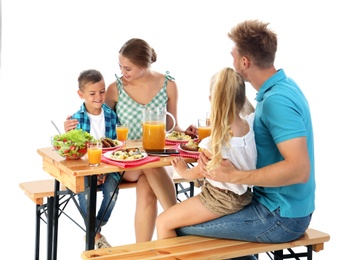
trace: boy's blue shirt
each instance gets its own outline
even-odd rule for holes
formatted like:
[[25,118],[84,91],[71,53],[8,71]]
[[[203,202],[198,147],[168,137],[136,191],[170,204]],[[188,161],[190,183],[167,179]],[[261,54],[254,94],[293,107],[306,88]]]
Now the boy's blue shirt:
[[[111,138],[112,139],[116,139],[116,125],[118,122],[118,118],[115,112],[109,107],[105,104],[104,105],[103,103],[102,108],[104,112],[105,122],[105,137]],[[77,119],[79,123],[78,124],[76,128],[77,129],[81,129],[89,133],[90,133],[90,122],[87,111],[86,112],[85,104],[83,103],[78,111],[73,115],[72,115],[71,119]]]
[[[116,133],[116,125],[118,121],[118,118],[115,112],[109,107],[105,104],[104,105],[103,103],[102,108],[104,112],[105,124],[105,137],[112,138],[110,139],[115,139],[117,138]],[[90,122],[87,111],[86,110],[84,102],[76,113],[72,115],[71,119],[77,119],[79,123],[77,125],[76,129],[81,129],[89,133],[90,133]],[[115,172],[114,171],[113,175],[116,180],[119,181],[120,179],[119,173]]]

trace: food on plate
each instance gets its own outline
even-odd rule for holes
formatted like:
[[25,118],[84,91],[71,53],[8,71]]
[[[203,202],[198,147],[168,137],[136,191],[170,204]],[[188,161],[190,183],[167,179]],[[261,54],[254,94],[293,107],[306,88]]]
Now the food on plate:
[[95,141],[94,137],[89,134],[81,129],[74,129],[64,134],[60,134],[56,135],[51,138],[52,145],[59,155],[67,159],[79,159],[84,156],[87,152],[87,144],[90,142]]
[[119,146],[120,144],[120,142],[116,140],[114,140],[110,138],[106,138],[108,137],[104,138],[101,138],[101,140],[103,148],[107,148]]
[[190,140],[186,143],[184,143],[180,144],[180,146],[183,150],[194,151],[200,151],[200,149],[198,145],[198,143],[193,140]]
[[141,152],[139,148],[129,148],[127,149],[121,150],[117,150],[112,152],[110,157],[113,159],[120,160],[131,160],[140,159],[144,157],[143,153]]
[[168,135],[167,135],[166,139],[168,140],[179,141],[183,141],[188,140],[188,141],[192,139],[190,135],[186,135],[185,133],[174,131],[173,131]]

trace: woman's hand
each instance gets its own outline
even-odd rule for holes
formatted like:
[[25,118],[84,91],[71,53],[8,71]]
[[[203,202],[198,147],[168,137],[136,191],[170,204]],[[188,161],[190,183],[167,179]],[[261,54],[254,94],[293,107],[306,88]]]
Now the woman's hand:
[[68,116],[66,119],[65,123],[64,121],[64,128],[65,132],[67,132],[71,130],[76,129],[77,123],[78,125],[78,120],[76,119],[71,119],[71,116]]

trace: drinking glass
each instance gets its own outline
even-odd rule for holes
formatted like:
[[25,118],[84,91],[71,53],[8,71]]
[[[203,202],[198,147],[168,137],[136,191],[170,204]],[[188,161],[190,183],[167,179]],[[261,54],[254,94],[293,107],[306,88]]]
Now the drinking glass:
[[102,143],[99,141],[100,142],[96,142],[88,143],[87,148],[87,152],[89,164],[89,166],[94,167],[99,166],[101,161],[102,151]]
[[128,124],[122,123],[120,123],[116,125],[116,129],[117,139],[118,140],[124,143],[127,141],[128,137],[129,128]]
[[202,118],[204,119],[199,118],[198,121],[198,136],[199,142],[206,137],[207,137],[211,135],[211,131],[210,120],[207,118]]

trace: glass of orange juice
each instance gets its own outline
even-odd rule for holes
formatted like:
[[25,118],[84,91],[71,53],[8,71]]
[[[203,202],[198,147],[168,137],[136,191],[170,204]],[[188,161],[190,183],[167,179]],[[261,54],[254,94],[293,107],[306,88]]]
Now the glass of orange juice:
[[163,149],[165,145],[166,127],[165,123],[160,121],[150,121],[148,122],[143,122],[142,140],[144,149]]
[[127,141],[128,137],[129,128],[128,124],[122,123],[120,123],[116,125],[116,129],[117,139],[118,140],[124,143]]
[[98,166],[100,165],[102,153],[102,143],[99,141],[97,142],[88,143],[87,148],[87,152],[89,164],[89,166],[93,167]]
[[199,141],[200,141],[206,137],[210,136],[211,135],[211,131],[210,120],[208,119],[198,119],[198,137]]

